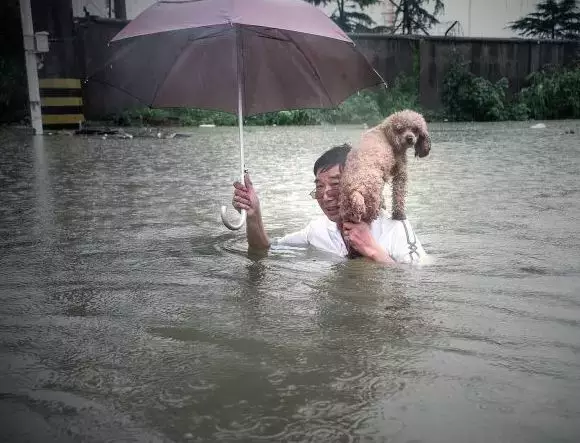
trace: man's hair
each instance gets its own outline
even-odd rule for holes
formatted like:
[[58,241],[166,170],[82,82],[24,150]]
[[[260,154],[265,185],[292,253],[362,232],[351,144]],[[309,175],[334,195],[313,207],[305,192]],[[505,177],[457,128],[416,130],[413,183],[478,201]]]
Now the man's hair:
[[347,143],[341,145],[335,146],[331,148],[325,152],[318,158],[314,164],[313,172],[315,176],[319,172],[323,172],[337,165],[344,167],[346,160],[348,154],[351,149],[351,145]]

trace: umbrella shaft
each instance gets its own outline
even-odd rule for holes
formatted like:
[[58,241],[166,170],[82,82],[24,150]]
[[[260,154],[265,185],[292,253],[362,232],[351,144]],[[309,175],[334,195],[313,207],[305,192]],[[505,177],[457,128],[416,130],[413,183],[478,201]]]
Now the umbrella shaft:
[[239,131],[240,153],[241,179],[241,183],[244,183],[244,171],[245,167],[244,150],[243,125],[243,58],[242,33],[239,27],[236,30],[236,61],[238,96],[238,123]]
[[244,155],[244,148],[243,125],[243,106],[242,85],[240,81],[240,75],[238,71],[238,123],[239,131],[240,153],[241,177],[242,183],[244,183],[244,166],[245,162]]

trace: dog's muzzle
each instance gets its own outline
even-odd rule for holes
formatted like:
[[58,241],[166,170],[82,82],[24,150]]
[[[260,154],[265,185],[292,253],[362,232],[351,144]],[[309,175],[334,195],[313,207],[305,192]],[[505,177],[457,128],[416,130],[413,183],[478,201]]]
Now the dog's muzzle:
[[423,158],[430,154],[431,146],[431,140],[429,136],[430,135],[426,135],[418,138],[416,145],[415,143],[415,157]]
[[417,149],[416,147],[415,152],[415,157],[417,157],[421,158],[426,157],[429,153],[430,152],[429,148],[423,149]]

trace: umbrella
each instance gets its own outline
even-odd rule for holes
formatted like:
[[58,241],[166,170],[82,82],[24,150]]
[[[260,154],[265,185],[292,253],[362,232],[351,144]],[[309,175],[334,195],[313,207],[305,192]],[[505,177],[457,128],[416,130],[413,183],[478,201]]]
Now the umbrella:
[[[282,110],[313,108],[334,108],[356,91],[385,83],[347,35],[319,9],[303,0],[174,0],[155,3],[126,25],[110,42],[115,48],[114,54],[104,67],[92,75],[90,79],[112,86],[138,102],[153,107],[189,107],[229,112],[238,115],[241,175],[242,183],[245,169],[243,134],[243,116]],[[221,207],[222,222],[230,229],[239,229],[245,223],[246,213],[242,210],[240,220],[234,224],[226,219],[226,206]]]

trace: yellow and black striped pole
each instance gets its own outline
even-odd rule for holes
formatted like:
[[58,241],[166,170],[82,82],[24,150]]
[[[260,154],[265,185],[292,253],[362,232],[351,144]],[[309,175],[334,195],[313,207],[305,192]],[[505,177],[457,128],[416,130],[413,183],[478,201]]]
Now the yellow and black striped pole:
[[69,78],[45,78],[39,80],[43,128],[51,129],[79,128],[80,124],[84,121],[81,82],[79,79]]

